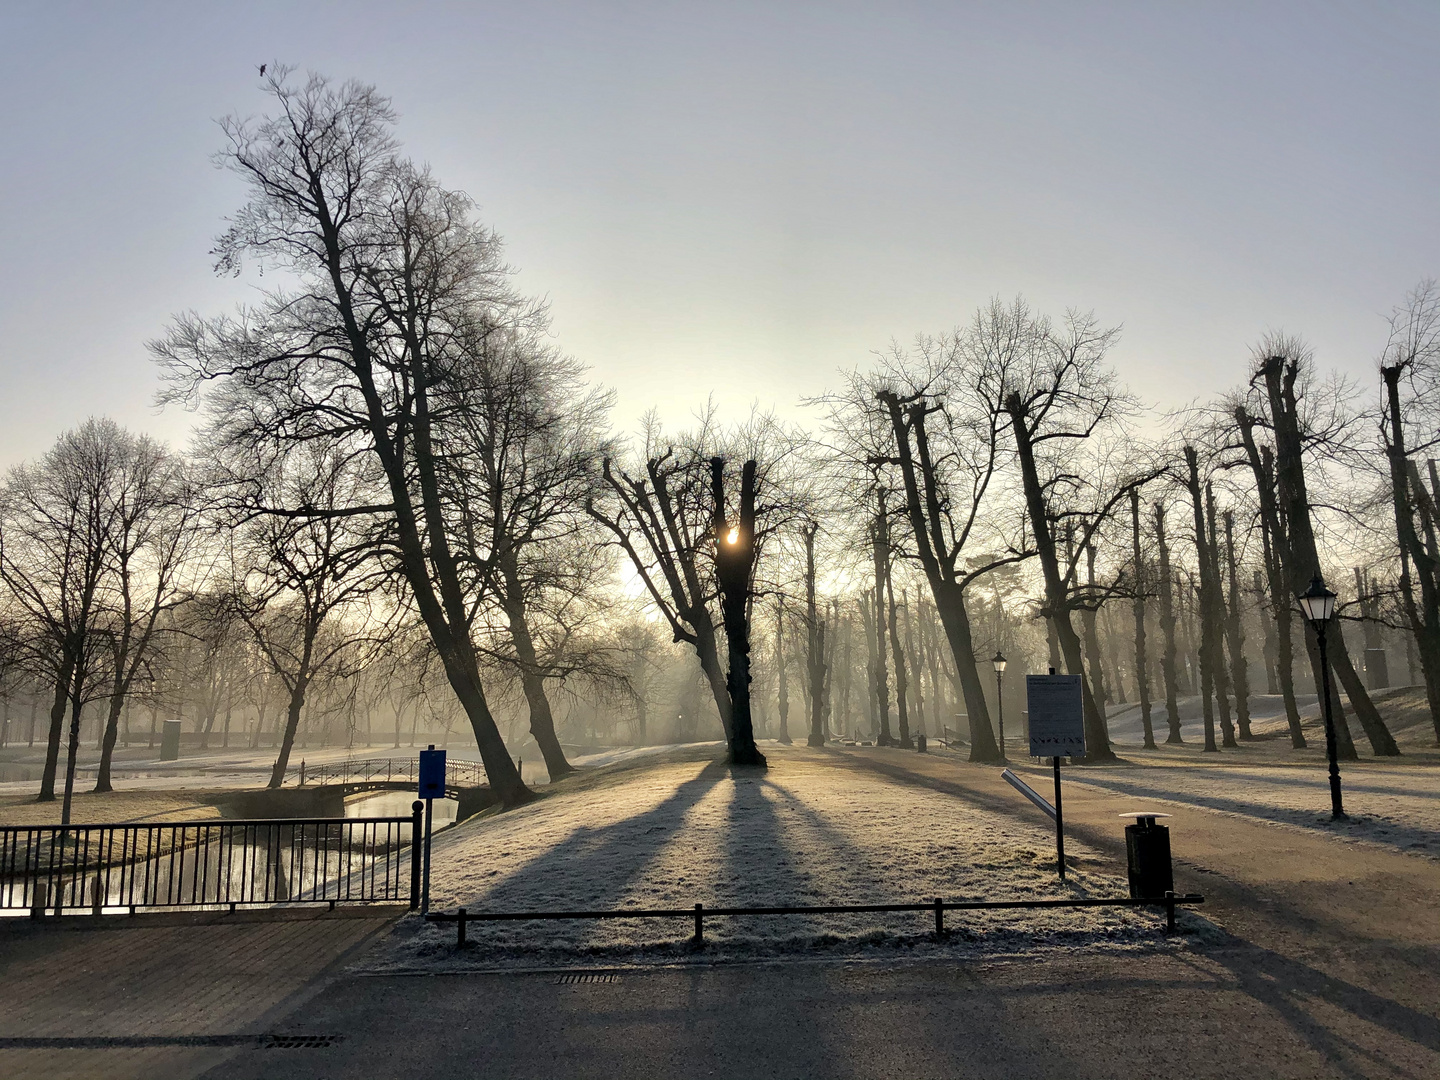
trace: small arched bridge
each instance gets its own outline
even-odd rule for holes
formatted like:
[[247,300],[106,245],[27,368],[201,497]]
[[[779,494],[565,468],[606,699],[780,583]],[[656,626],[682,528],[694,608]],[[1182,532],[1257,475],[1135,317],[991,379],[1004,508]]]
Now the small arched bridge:
[[[371,791],[416,791],[418,784],[418,758],[387,759],[352,759],[320,765],[309,765],[303,760],[291,770],[291,776],[300,787],[341,789],[344,796]],[[463,819],[486,808],[494,801],[483,765],[477,762],[449,759],[446,764],[445,796],[457,800],[457,819]]]

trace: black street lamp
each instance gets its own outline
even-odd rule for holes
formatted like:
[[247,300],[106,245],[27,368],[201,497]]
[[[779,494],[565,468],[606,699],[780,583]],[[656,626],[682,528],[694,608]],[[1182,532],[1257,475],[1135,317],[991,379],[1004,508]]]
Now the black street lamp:
[[1003,699],[1002,676],[1008,661],[998,649],[991,661],[996,674],[997,686],[997,701],[999,736],[999,747],[1002,761],[1007,761],[1003,722]]
[[1334,724],[1331,701],[1330,675],[1326,650],[1326,626],[1334,614],[1336,595],[1325,587],[1322,577],[1317,573],[1306,592],[1298,598],[1302,608],[1316,633],[1320,660],[1324,706],[1324,718],[1333,820],[1341,820],[1347,817],[1343,807]]

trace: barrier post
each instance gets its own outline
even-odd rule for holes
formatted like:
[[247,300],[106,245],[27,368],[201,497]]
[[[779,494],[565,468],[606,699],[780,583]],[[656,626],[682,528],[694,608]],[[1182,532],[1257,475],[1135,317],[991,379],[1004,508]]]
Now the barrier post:
[[412,805],[411,882],[410,910],[418,910],[420,906],[421,892],[421,872],[422,816],[424,805],[418,798]]
[[1061,786],[1061,758],[1057,755],[1053,760],[1055,801],[1056,840],[1058,873],[1062,882],[1066,877],[1063,826],[1063,816]]

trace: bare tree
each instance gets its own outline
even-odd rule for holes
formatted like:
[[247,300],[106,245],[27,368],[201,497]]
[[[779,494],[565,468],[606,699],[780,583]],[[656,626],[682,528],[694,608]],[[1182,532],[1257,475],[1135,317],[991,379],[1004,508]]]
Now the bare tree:
[[1155,749],[1148,668],[1146,612],[1147,592],[1149,584],[1142,544],[1140,504],[1140,489],[1137,485],[1130,490],[1132,534],[1133,585],[1132,608],[1134,627],[1135,676],[1142,723],[1144,749]]
[[53,801],[64,718],[68,707],[70,720],[61,824],[69,824],[83,707],[107,693],[114,680],[112,643],[106,627],[113,630],[125,606],[117,601],[117,541],[128,550],[133,540],[133,510],[140,476],[150,474],[136,462],[157,452],[150,441],[133,436],[109,420],[93,419],[61,437],[41,462],[12,469],[0,499],[0,575],[23,613],[36,658],[46,664],[54,686],[50,732],[38,801]]
[[293,287],[269,289],[260,304],[232,318],[181,317],[153,348],[171,385],[166,400],[194,400],[205,388],[216,414],[230,417],[225,433],[235,454],[269,457],[305,442],[330,441],[346,452],[372,455],[385,481],[383,501],[335,510],[336,515],[385,515],[391,530],[390,560],[408,589],[472,729],[492,787],[503,805],[513,806],[531,797],[502,741],[487,699],[471,630],[472,599],[466,597],[455,541],[453,508],[442,485],[441,465],[454,432],[451,411],[454,391],[464,385],[468,358],[456,342],[476,321],[523,323],[535,310],[509,290],[496,236],[475,223],[472,203],[397,156],[391,105],[372,87],[352,82],[337,86],[318,75],[296,85],[287,69],[275,66],[263,82],[276,110],[272,116],[222,121],[230,145],[218,159],[245,181],[251,196],[217,244],[219,270],[236,270],[247,255],[277,268]]
[[441,464],[443,488],[453,493],[460,522],[457,545],[463,570],[478,580],[470,593],[493,602],[503,615],[511,659],[519,675],[530,716],[530,729],[553,781],[573,772],[559,744],[545,682],[568,673],[545,649],[544,622],[574,625],[563,614],[596,590],[608,566],[593,557],[601,546],[585,508],[599,485],[601,463],[613,450],[604,437],[612,394],[584,387],[581,366],[541,340],[535,327],[481,326],[465,339],[471,362],[455,395],[454,424],[464,433]]
[[1400,559],[1399,588],[1404,615],[1415,641],[1436,736],[1440,742],[1440,558],[1435,539],[1440,527],[1434,500],[1421,479],[1413,458],[1440,446],[1440,425],[1435,424],[1440,408],[1440,290],[1432,280],[1423,281],[1391,315],[1389,340],[1379,367],[1384,393],[1380,427],[1388,461],[1389,483]]
[[198,530],[198,500],[181,462],[144,436],[136,438],[120,467],[121,474],[117,479],[117,505],[109,547],[114,584],[112,605],[102,620],[109,643],[111,683],[95,792],[111,791],[111,765],[121,717],[131,690],[151,660],[162,619],[184,601],[189,583],[187,573],[193,561]]
[[[1325,433],[1301,414],[1301,403],[1313,362],[1308,348],[1293,338],[1270,334],[1258,348],[1252,382],[1263,396],[1275,445],[1277,499],[1284,512],[1290,596],[1298,596],[1321,569],[1312,520],[1312,505],[1306,484],[1305,459],[1307,438],[1313,447],[1325,443]],[[1399,755],[1399,750],[1352,664],[1340,625],[1329,634],[1328,656],[1332,667],[1377,756]],[[1306,625],[1306,640],[1317,687],[1321,686],[1319,653],[1314,629]],[[1332,706],[1343,727],[1343,715],[1336,690],[1332,685]]]
[[[236,529],[234,610],[251,635],[270,672],[284,687],[288,698],[278,752],[268,785],[272,790],[282,785],[310,685],[319,676],[335,676],[351,672],[357,642],[376,629],[377,620],[364,620],[365,603],[382,585],[385,577],[376,557],[378,521],[363,516],[331,513],[368,500],[376,480],[366,459],[349,459],[320,443],[293,451],[257,479],[259,501],[274,510],[305,508],[317,513],[268,513],[231,527]],[[335,620],[359,606],[365,631],[336,631]]]
[[[1058,520],[1079,520],[1078,546],[1082,551],[1095,532],[1133,488],[1154,478],[1158,470],[1122,469],[1122,478],[1105,475],[1104,462],[1092,459],[1086,468],[1076,468],[1076,457],[1089,443],[1123,420],[1133,404],[1104,363],[1119,331],[1101,328],[1092,316],[1069,313],[1058,331],[1032,316],[1021,300],[1008,309],[996,302],[993,319],[1015,326],[1011,332],[1023,343],[991,376],[1010,419],[1009,429],[1015,441],[1031,532],[1045,583],[1043,614],[1052,621],[1067,671],[1084,676],[1083,649],[1071,621],[1075,560],[1063,571],[1053,525]],[[1087,681],[1081,679],[1088,760],[1113,760],[1105,719]]]
[[[798,471],[799,440],[768,416],[756,414],[746,425],[726,434],[717,429],[712,410],[703,417],[699,430],[674,441],[666,439],[654,420],[647,421],[642,467],[627,469],[610,459],[601,468],[608,490],[606,498],[593,500],[588,510],[612,535],[678,642],[685,642],[694,649],[719,714],[734,764],[764,764],[756,748],[749,712],[749,627],[758,566],[769,539],[801,517],[808,503]],[[731,516],[725,492],[726,461],[743,461],[737,513]],[[720,660],[720,630],[725,635],[726,665]]]

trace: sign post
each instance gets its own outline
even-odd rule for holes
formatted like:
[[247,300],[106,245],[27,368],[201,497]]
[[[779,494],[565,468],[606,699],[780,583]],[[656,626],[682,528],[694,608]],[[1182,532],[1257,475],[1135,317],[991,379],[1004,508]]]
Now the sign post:
[[1065,880],[1065,868],[1060,763],[1061,756],[1079,757],[1085,754],[1082,683],[1080,675],[1055,675],[1052,668],[1049,675],[1026,675],[1030,749],[1031,757],[1052,757],[1054,774],[1057,865],[1060,878]]
[[420,909],[422,916],[428,911],[431,856],[431,844],[433,820],[433,799],[445,797],[446,763],[446,750],[435,750],[434,744],[430,744],[427,750],[420,752],[418,774],[418,796],[425,801],[422,883]]

